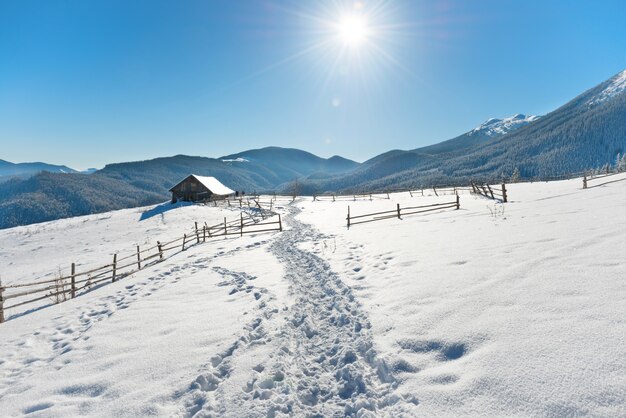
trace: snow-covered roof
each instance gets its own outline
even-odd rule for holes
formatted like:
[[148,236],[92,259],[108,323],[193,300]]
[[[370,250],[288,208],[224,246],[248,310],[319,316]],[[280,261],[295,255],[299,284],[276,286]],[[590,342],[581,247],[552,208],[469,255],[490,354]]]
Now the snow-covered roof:
[[194,177],[194,178],[208,189],[214,194],[219,195],[227,195],[234,194],[235,192],[221,183],[221,182],[214,177],[210,176],[202,176],[191,174],[171,188],[170,191],[190,177]]

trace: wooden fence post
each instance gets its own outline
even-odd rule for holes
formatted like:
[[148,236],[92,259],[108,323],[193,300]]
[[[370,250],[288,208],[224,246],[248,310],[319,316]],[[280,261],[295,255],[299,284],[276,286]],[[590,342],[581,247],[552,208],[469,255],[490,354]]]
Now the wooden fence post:
[[159,240],[158,242],[157,240],[157,246],[159,254],[159,260],[162,261],[163,259],[163,254],[162,245]]
[[350,225],[350,207],[348,204],[347,224],[347,228],[349,229]]
[[283,228],[282,230],[282,225],[281,214],[278,214],[279,222],[279,231],[282,232]]
[[203,242],[206,242],[206,225],[203,225]]
[[507,191],[506,188],[505,183],[502,183],[502,189],[503,203],[509,202],[508,201]]
[[456,197],[456,209],[459,210],[460,208],[460,198],[457,192]]
[[71,297],[72,299],[75,298],[76,287],[75,272],[75,263],[72,263],[71,266]]
[[224,234],[226,237],[227,233],[227,227],[226,216],[224,219]]
[[243,221],[243,214],[244,213],[240,212],[240,237],[244,236],[243,235],[243,230],[244,226]]
[[197,242],[198,245],[200,242],[199,232],[198,228],[198,224],[199,223],[195,222],[195,231]]
[[585,172],[583,179],[583,189],[587,189],[587,175]]
[[116,280],[117,259],[117,253],[115,253],[113,257],[112,274],[112,282],[115,282]]
[[438,197],[438,195],[436,191],[436,187],[434,186],[433,185],[433,190],[436,196]]
[[401,212],[400,205],[401,204],[397,203],[397,213],[398,219],[401,219]]
[[4,288],[2,287],[2,283],[0,278],[0,323],[2,323],[5,321],[4,314],[4,295],[3,297]]
[[187,235],[185,234],[184,234],[182,246],[182,250],[180,251],[185,251],[185,247]]
[[333,202],[335,202],[335,194],[333,194]]
[[491,196],[491,199],[495,200],[495,198],[492,190],[489,184],[487,184],[487,188]]
[[141,262],[140,247],[141,246],[137,245],[137,260],[138,270],[141,270]]

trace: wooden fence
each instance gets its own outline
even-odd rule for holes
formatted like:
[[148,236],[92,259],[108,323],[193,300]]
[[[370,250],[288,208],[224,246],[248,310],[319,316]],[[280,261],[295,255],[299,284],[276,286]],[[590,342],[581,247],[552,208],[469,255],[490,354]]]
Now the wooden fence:
[[498,200],[504,203],[508,202],[508,198],[506,186],[503,182],[500,188],[496,187],[492,187],[488,184],[477,184],[471,181],[472,192],[483,196],[493,200]]
[[456,200],[449,202],[428,205],[416,206],[402,208],[398,202],[395,210],[391,210],[354,216],[350,212],[350,206],[348,206],[347,223],[348,228],[353,225],[387,219],[396,218],[400,219],[404,216],[448,209],[460,210],[460,200],[459,195],[456,195]]
[[[583,177],[583,189],[595,187],[602,185],[619,181],[626,180],[626,172],[617,172],[603,173],[597,174],[585,173]],[[607,177],[611,177],[620,174],[624,174],[625,176],[624,178],[605,180],[607,181],[601,181],[600,183],[596,183],[592,185],[588,184],[591,182],[596,182],[599,180],[603,180],[607,178]]]
[[354,194],[342,194],[326,193],[313,195],[313,201],[344,201],[371,200],[381,199],[390,200],[390,193],[409,193],[411,197],[418,196],[425,196],[425,191],[434,191],[435,196],[450,195],[456,195],[460,192],[467,191],[471,192],[472,188],[468,186],[462,187],[447,186],[443,187],[436,186],[431,188],[411,189],[393,189],[368,193]]
[[[76,263],[71,264],[70,274],[64,276],[59,273],[57,278],[3,286],[0,283],[0,323],[4,322],[6,310],[49,299],[54,303],[59,303],[76,297],[80,293],[105,282],[113,282],[164,260],[167,255],[171,256],[187,249],[191,246],[203,243],[208,239],[229,236],[242,236],[246,234],[251,234],[274,231],[282,231],[282,221],[279,213],[277,221],[268,221],[266,213],[260,221],[248,214],[245,219],[243,210],[239,218],[230,222],[224,217],[224,222],[209,226],[206,222],[201,226],[196,221],[194,227],[186,232],[183,236],[167,242],[157,241],[156,245],[142,249],[138,245],[135,252],[121,258],[117,253],[112,256],[112,262],[101,266],[84,271],[76,272]],[[5,301],[13,301],[8,307]],[[34,298],[23,300],[34,295]]]
[[268,202],[262,202],[259,198],[259,196],[252,197],[248,197],[228,198],[216,200],[211,200],[204,203],[205,205],[218,207],[217,206],[246,208],[257,208],[263,210],[267,210],[272,211],[275,199],[272,199]]

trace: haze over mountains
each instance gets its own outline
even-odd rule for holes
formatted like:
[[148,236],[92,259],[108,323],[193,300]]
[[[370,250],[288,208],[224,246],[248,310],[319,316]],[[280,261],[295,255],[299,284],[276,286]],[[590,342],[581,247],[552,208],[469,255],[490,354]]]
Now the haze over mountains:
[[18,163],[14,163],[0,159],[0,182],[8,180],[15,177],[22,178],[27,178],[42,172],[45,171],[55,173],[73,173],[77,171],[75,170],[63,165],[54,165],[40,162]]
[[[580,95],[556,110],[542,117],[518,115],[502,119],[490,119],[469,132],[444,142],[408,151],[394,150],[379,155],[361,164],[338,156],[325,159],[301,150],[271,147],[228,155],[217,159],[179,155],[145,161],[110,164],[90,175],[79,174],[65,166],[54,166],[33,176],[33,171],[14,175],[28,178],[16,178],[0,183],[0,228],[160,202],[168,199],[167,190],[177,181],[190,173],[215,176],[234,190],[292,192],[297,178],[300,193],[307,194],[331,191],[362,191],[401,187],[425,187],[437,184],[466,184],[472,179],[495,181],[509,178],[515,170],[519,170],[523,178],[543,178],[578,172],[613,162],[626,148],[626,70]],[[0,170],[12,168],[10,164],[0,160]]]

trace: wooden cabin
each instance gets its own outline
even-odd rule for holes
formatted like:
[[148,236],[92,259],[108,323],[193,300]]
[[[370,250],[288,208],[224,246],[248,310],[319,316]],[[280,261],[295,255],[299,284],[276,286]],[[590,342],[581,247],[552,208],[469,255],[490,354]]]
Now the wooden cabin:
[[218,199],[222,199],[230,195],[236,193],[224,185],[214,177],[202,176],[191,174],[171,188],[172,196],[172,204],[180,200],[194,202]]

